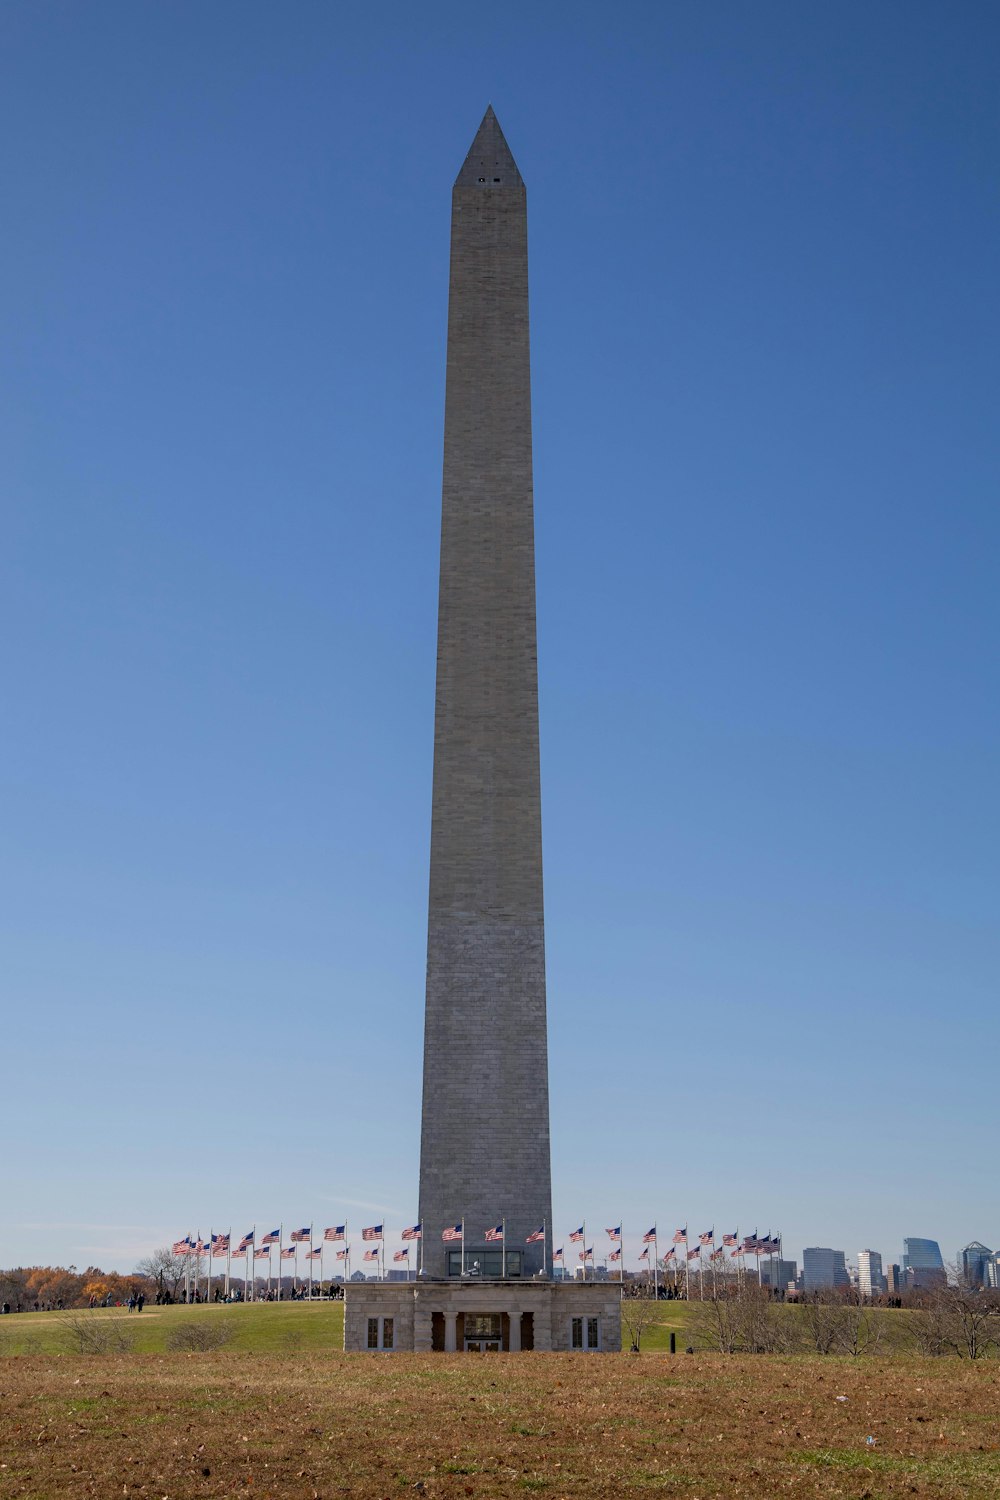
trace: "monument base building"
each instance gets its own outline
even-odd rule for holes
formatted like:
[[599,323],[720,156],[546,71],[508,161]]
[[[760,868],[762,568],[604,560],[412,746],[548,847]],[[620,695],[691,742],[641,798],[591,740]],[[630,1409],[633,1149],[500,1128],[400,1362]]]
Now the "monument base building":
[[349,1351],[394,1352],[619,1352],[621,1348],[621,1295],[618,1283],[556,1282],[541,1278],[496,1280],[468,1277],[458,1280],[348,1283],[345,1289],[344,1349]]

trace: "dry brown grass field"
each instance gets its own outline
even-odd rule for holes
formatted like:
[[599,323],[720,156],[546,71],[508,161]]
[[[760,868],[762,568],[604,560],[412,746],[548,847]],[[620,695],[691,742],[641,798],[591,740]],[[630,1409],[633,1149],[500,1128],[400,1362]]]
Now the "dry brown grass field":
[[720,1496],[1000,1496],[1000,1368],[992,1363],[906,1358],[855,1360],[769,1356],[349,1355],[311,1352],[247,1353],[225,1350],[214,1353],[11,1357],[0,1362],[0,1497],[131,1496],[170,1500],[210,1496],[285,1497],[509,1497],[535,1491],[553,1497],[615,1497],[660,1493],[704,1500]]

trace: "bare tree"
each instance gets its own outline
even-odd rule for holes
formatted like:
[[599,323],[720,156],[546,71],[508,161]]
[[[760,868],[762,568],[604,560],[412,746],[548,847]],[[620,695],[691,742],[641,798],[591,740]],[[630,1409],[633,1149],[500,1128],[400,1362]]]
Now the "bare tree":
[[177,1292],[189,1268],[189,1257],[175,1255],[168,1245],[155,1250],[150,1256],[138,1261],[135,1270],[136,1274],[146,1278],[157,1286],[161,1294],[168,1290],[172,1298],[176,1296]]
[[839,1322],[836,1328],[835,1346],[838,1352],[855,1357],[875,1352],[881,1342],[885,1327],[885,1313],[871,1304],[871,1300],[857,1288],[844,1289],[841,1299],[841,1309]]
[[638,1353],[640,1349],[641,1339],[645,1330],[659,1325],[662,1321],[662,1304],[652,1296],[652,1291],[650,1287],[641,1283],[633,1283],[622,1291],[621,1312],[622,1322],[630,1340],[630,1352]]
[[912,1326],[924,1352],[932,1354],[953,1353],[973,1361],[986,1357],[1000,1345],[1000,1292],[970,1284],[957,1266],[950,1266],[947,1284],[922,1292],[916,1304],[918,1311]]
[[789,1349],[791,1320],[781,1307],[774,1302],[766,1288],[761,1288],[757,1282],[748,1279],[742,1282],[730,1283],[713,1298],[698,1304],[692,1325],[692,1334],[697,1345],[727,1353],[774,1353]]
[[842,1339],[845,1320],[843,1297],[834,1287],[815,1289],[803,1298],[801,1317],[803,1330],[808,1343],[817,1354],[829,1354],[838,1349]]

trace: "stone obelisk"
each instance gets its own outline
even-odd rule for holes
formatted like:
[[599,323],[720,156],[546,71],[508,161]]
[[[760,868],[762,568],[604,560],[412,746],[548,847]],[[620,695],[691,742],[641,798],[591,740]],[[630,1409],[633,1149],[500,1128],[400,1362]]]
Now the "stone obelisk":
[[533,1275],[543,1264],[543,1245],[526,1237],[546,1224],[545,1264],[551,1266],[551,1192],[541,837],[525,186],[493,111],[489,107],[453,188],[452,213],[420,1183],[424,1270],[429,1277],[457,1273],[441,1231],[464,1220],[466,1263],[494,1264],[498,1243],[486,1244],[485,1232],[506,1221],[506,1251],[520,1254],[522,1275]]

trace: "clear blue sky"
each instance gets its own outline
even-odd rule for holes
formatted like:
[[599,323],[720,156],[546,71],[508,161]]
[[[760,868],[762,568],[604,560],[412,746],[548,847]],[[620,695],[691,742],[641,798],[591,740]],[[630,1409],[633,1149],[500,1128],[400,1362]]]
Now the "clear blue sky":
[[18,3],[0,11],[0,484],[2,1160],[0,1260],[118,1264],[187,1230],[414,1216],[417,1173],[450,185],[491,100],[529,187],[541,699],[556,1236],[578,1223],[783,1231],[786,1243],[900,1251],[903,1234],[1000,1243],[993,1182],[998,1032],[997,597],[1000,345],[1000,11],[989,2],[505,4],[490,21],[469,5]]

